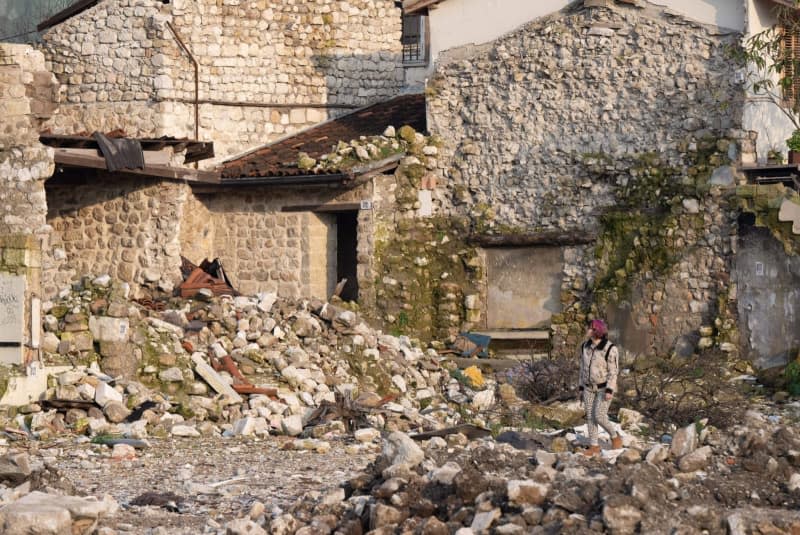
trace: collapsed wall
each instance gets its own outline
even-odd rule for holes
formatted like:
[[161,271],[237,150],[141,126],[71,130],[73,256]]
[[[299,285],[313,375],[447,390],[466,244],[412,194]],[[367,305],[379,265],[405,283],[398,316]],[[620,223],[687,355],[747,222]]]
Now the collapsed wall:
[[[624,345],[634,351],[663,353],[677,347],[681,352],[733,339],[729,309],[736,292],[729,276],[737,210],[731,198],[735,178],[733,167],[745,153],[754,151],[752,135],[741,130],[740,92],[726,50],[736,44],[736,37],[652,8],[625,6],[592,8],[574,7],[528,24],[486,46],[453,51],[440,64],[428,88],[430,131],[443,137],[440,166],[451,203],[445,212],[470,218],[472,235],[486,243],[485,254],[507,247],[528,247],[535,252],[543,243],[561,248],[562,268],[550,310],[554,351],[570,355],[582,335],[583,319],[597,314],[609,317]],[[491,314],[491,272],[480,297]],[[533,280],[545,266],[536,265],[535,254],[527,276]],[[488,325],[485,315],[472,325]]]

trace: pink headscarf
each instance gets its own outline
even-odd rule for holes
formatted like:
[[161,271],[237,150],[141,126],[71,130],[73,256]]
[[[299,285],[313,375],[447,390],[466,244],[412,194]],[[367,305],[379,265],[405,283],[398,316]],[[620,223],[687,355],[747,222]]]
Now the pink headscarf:
[[608,332],[608,328],[604,320],[596,319],[591,321],[589,326],[594,332],[597,337],[602,338],[606,336]]

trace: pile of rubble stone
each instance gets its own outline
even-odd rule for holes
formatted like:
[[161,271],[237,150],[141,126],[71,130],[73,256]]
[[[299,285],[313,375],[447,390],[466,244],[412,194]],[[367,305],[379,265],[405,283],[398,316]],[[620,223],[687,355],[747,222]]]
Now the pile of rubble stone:
[[[377,457],[367,470],[325,494],[313,493],[286,509],[251,501],[237,518],[222,525],[209,519],[204,532],[234,534],[418,533],[422,534],[537,533],[600,531],[620,533],[704,530],[709,533],[792,533],[800,530],[800,522],[792,511],[800,508],[800,434],[792,424],[800,417],[799,405],[766,406],[726,433],[697,423],[660,437],[650,436],[640,414],[621,410],[625,449],[605,451],[601,459],[588,459],[580,454],[585,431],[568,428],[542,432],[507,430],[492,438],[485,428],[501,405],[505,411],[520,403],[510,384],[500,384],[475,369],[456,372],[433,350],[424,350],[412,340],[375,331],[344,305],[311,300],[287,301],[271,295],[220,297],[201,290],[190,299],[130,300],[126,286],[101,277],[78,284],[45,305],[43,353],[47,366],[61,365],[41,399],[10,412],[0,436],[0,526],[8,533],[24,533],[32,524],[50,523],[54,532],[116,534],[108,520],[120,507],[137,506],[131,499],[78,497],[58,469],[69,465],[43,450],[27,456],[56,435],[74,435],[74,446],[112,447],[99,457],[124,464],[158,462],[137,451],[169,437],[200,437],[204,440],[284,434],[280,448],[331,455],[331,440],[348,455]],[[568,403],[555,410],[571,411]]]
[[407,337],[387,335],[371,328],[347,307],[317,300],[287,301],[268,293],[250,297],[215,296],[202,290],[189,300],[175,297],[136,302],[128,298],[128,287],[105,276],[83,281],[60,294],[59,299],[43,304],[44,322],[43,352],[48,365],[68,364],[41,400],[20,408],[14,426],[41,439],[68,430],[89,436],[113,435],[142,439],[148,436],[251,435],[283,434],[320,436],[342,425],[349,430],[364,426],[382,429],[418,430],[433,429],[459,423],[466,417],[477,417],[494,404],[494,382],[481,379],[474,384],[462,374],[453,374],[433,349],[424,350]]
[[447,535],[549,533],[597,531],[615,533],[796,533],[800,528],[800,472],[800,433],[791,422],[750,411],[745,422],[726,434],[706,428],[699,433],[695,424],[677,431],[669,444],[653,443],[628,433],[624,450],[606,451],[601,459],[588,459],[570,445],[575,436],[514,433],[471,441],[462,434],[433,438],[418,444],[403,432],[394,432],[384,441],[383,452],[367,471],[317,501],[300,500],[290,511],[259,525],[246,515],[228,525],[228,533],[315,534],[319,533],[362,534],[418,533],[425,535]]

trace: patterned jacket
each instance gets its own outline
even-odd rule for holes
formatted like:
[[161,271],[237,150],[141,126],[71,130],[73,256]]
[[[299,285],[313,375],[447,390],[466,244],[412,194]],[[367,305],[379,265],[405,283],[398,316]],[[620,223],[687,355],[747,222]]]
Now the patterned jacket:
[[599,390],[604,388],[607,393],[614,393],[617,389],[617,382],[619,370],[619,349],[605,337],[596,346],[592,346],[591,340],[587,340],[580,347],[580,358],[579,388],[582,392],[586,387]]

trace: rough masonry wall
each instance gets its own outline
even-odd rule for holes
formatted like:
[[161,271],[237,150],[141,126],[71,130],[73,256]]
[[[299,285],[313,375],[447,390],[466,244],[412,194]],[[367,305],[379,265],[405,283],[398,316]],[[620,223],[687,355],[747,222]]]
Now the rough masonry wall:
[[[392,0],[299,0],[232,2],[176,0],[172,3],[175,27],[199,63],[201,100],[230,101],[267,106],[242,108],[219,105],[204,105],[201,109],[201,130],[206,138],[214,139],[218,155],[227,155],[261,144],[346,111],[313,107],[326,104],[362,106],[397,95],[403,83],[400,36],[401,28],[400,10]],[[174,86],[164,91],[164,98],[191,101],[194,97],[194,81],[192,65],[181,50],[174,46],[164,49],[164,61],[171,73]]]
[[618,6],[593,8],[576,7],[530,23],[481,49],[455,51],[439,67],[428,87],[430,131],[444,139],[440,168],[452,197],[451,213],[471,216],[474,233],[519,236],[558,230],[599,237],[593,245],[567,247],[561,299],[564,313],[553,318],[555,351],[569,353],[582,335],[582,319],[592,314],[613,315],[623,341],[640,352],[667,352],[677,345],[691,351],[708,328],[719,334],[713,319],[722,312],[717,298],[728,295],[732,226],[735,214],[724,188],[734,183],[733,171],[724,165],[740,158],[740,150],[753,152],[753,139],[740,129],[740,88],[736,85],[726,47],[736,45],[735,37],[662,12],[653,7]]
[[[315,215],[308,212],[282,212],[283,207],[317,205],[327,203],[352,203],[371,196],[371,186],[367,184],[356,189],[347,191],[320,188],[286,189],[252,187],[227,190],[223,193],[196,193],[197,200],[208,211],[210,224],[207,234],[214,237],[211,248],[203,253],[203,257],[220,259],[235,288],[246,295],[273,290],[283,297],[292,298],[310,297],[312,292],[312,271],[320,266],[319,258],[311,255],[330,255],[327,250],[310,250],[312,238],[309,234],[309,218]],[[358,232],[359,246],[372,235],[366,214],[363,210],[359,215]],[[201,231],[204,227],[188,224],[182,235],[182,245],[186,251],[191,249],[190,241],[194,239],[188,229],[195,228]],[[359,249],[358,268],[359,275],[368,272],[369,255]],[[187,217],[193,218],[191,211],[187,211]]]
[[[199,65],[199,139],[214,141],[218,160],[342,113],[350,108],[327,108],[328,104],[357,107],[397,95],[403,83],[400,37],[401,13],[392,0],[284,0],[280,2],[253,1],[177,0],[166,5],[156,0],[107,0],[47,31],[43,48],[67,95],[61,113],[51,124],[57,134],[120,128],[130,135],[195,137],[194,110],[195,91],[194,66],[166,24],[171,23]],[[244,106],[223,104],[234,101]]]
[[106,0],[48,30],[43,37],[42,48],[50,68],[64,88],[63,100],[58,114],[50,123],[54,133],[72,134],[77,132],[108,131],[121,128],[130,136],[159,136],[164,131],[161,117],[165,110],[161,103],[163,88],[168,83],[162,50],[172,44],[165,32],[163,11],[167,9],[159,0]]
[[112,181],[92,180],[82,185],[47,183],[48,213],[47,220],[53,229],[51,243],[53,258],[58,261],[55,268],[45,273],[45,295],[52,295],[83,276],[98,276],[106,274],[132,285],[135,295],[141,287],[158,285],[163,289],[169,290],[180,281],[181,250],[179,240],[180,228],[185,202],[190,193],[189,185],[144,178],[118,179]]
[[0,49],[0,115],[2,122],[0,129],[0,179],[4,183],[0,190],[0,203],[3,207],[0,222],[0,234],[5,235],[19,234],[44,236],[48,233],[45,224],[46,204],[43,181],[53,173],[53,151],[39,143],[39,130],[43,121],[54,112],[58,96],[58,87],[51,73],[46,70],[42,54],[25,45],[1,44]]
[[[44,181],[54,172],[53,151],[39,143],[39,134],[42,124],[54,111],[58,96],[58,86],[52,74],[46,70],[43,55],[27,46],[2,43],[0,47],[0,173],[0,288],[3,294],[3,316],[0,320],[5,341],[20,341],[22,347],[5,347],[2,352],[2,363],[26,364],[37,355],[33,343],[39,333],[32,330],[31,307],[32,299],[41,297],[42,249],[48,238],[49,228],[46,224],[46,204]],[[10,288],[16,288],[18,280],[24,280],[24,293],[20,295]],[[21,326],[21,332],[13,332],[16,325]]]

